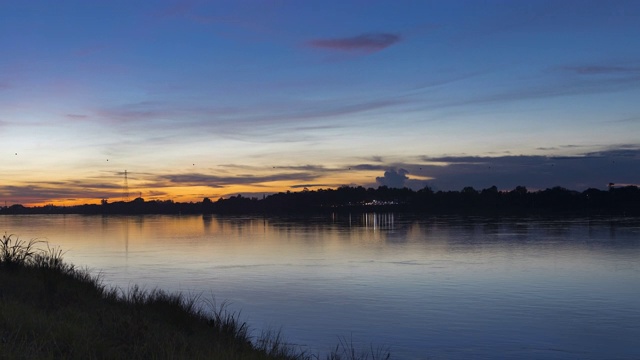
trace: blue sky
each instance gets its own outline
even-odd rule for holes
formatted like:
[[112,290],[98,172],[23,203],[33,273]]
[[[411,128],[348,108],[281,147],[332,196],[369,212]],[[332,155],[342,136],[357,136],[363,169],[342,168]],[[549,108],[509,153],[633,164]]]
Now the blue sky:
[[15,1],[1,0],[0,5],[0,132],[2,136],[0,198],[11,203],[68,204],[122,199],[123,171],[128,170],[130,191],[147,199],[195,201],[208,197],[347,185],[431,187],[441,190],[459,190],[466,185],[480,189],[495,185],[506,191],[520,184],[534,190],[557,186],[580,190],[590,187],[605,188],[607,183],[639,184],[640,175],[640,1]]

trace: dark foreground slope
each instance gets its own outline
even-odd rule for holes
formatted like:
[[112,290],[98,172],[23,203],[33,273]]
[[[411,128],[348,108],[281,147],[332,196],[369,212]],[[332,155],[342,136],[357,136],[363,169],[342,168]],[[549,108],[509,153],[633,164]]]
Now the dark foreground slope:
[[[61,252],[57,250],[40,251],[34,248],[35,242],[24,242],[5,235],[0,241],[0,359],[234,359],[314,359],[318,358],[285,346],[276,335],[252,341],[246,324],[239,322],[235,316],[220,308],[206,313],[196,307],[195,301],[158,291],[146,292],[133,288],[125,296],[118,290],[108,289],[87,273],[61,261]],[[328,355],[328,359],[353,358],[343,351]]]

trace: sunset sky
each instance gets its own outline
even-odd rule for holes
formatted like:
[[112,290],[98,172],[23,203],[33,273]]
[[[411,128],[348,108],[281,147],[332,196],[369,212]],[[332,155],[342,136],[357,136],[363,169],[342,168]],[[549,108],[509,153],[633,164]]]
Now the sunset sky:
[[131,197],[191,202],[243,193],[254,197],[279,191],[338,187],[342,185],[430,187],[436,190],[459,190],[466,186],[509,190],[520,184],[534,190],[557,186],[578,190],[594,187],[604,189],[609,182],[640,185],[640,1],[130,1],[62,1],[0,0],[0,201],[27,205],[97,203],[102,199],[122,201],[125,169]]

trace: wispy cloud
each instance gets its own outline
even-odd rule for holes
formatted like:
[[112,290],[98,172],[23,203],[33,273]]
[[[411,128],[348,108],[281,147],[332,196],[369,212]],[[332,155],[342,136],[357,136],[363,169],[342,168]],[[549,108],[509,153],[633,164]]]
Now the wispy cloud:
[[514,102],[519,101],[539,99],[547,99],[578,95],[608,93],[628,90],[640,87],[640,67],[632,66],[604,65],[583,65],[579,66],[567,65],[569,66],[551,67],[543,72],[536,83],[523,83],[515,87],[511,87],[506,90],[493,91],[489,90],[481,93],[472,94],[468,96],[450,99],[445,98],[440,101],[426,101],[424,107],[432,109]]
[[389,167],[385,164],[359,164],[349,167],[349,170],[364,170],[369,171],[380,170],[384,170],[388,168]]
[[632,144],[625,145],[609,148],[605,150],[601,151],[591,152],[585,154],[585,156],[602,157],[611,157],[632,158],[640,160],[640,146]]
[[280,170],[297,171],[318,172],[323,172],[328,170],[328,169],[322,166],[314,165],[289,165],[285,166],[275,166],[272,168]]
[[21,185],[9,185],[0,187],[0,196],[14,203],[20,203],[24,204],[33,203],[43,203],[62,200],[74,200],[80,198],[94,199],[107,198],[114,198],[122,196],[122,188],[116,184],[105,183],[98,181],[94,181],[90,180],[54,181],[29,182],[29,184]]
[[173,17],[185,15],[189,13],[193,9],[195,5],[195,1],[183,0],[179,0],[172,5],[164,8],[158,11],[153,14],[154,16],[163,18],[164,17]]
[[234,176],[223,176],[195,173],[168,175],[162,175],[157,177],[159,182],[153,186],[205,186],[215,188],[219,188],[231,185],[257,185],[268,182],[287,181],[310,181],[315,179],[317,175],[306,172],[298,172],[294,173],[286,173],[266,175],[259,176],[247,174],[242,174]]
[[88,115],[80,114],[66,114],[66,116],[68,119],[75,120],[84,120],[89,118],[89,116]]
[[174,109],[168,108],[166,104],[155,102],[146,101],[144,102],[125,104],[120,106],[95,110],[97,115],[116,123],[127,123],[151,120],[155,120],[170,117],[175,117],[178,112]]
[[80,57],[85,57],[93,55],[102,51],[107,47],[103,45],[91,45],[93,46],[88,46],[77,49],[74,53],[75,56]]
[[307,110],[303,109],[290,114],[289,119],[309,119],[316,118],[331,117],[357,113],[380,109],[403,104],[407,102],[406,100],[398,99],[377,99],[375,100],[355,102],[348,104],[342,104],[337,106],[326,108],[327,107],[320,108],[316,107]]
[[[342,117],[353,114],[362,114],[376,110],[391,109],[408,104],[408,100],[397,98],[365,99],[336,99],[317,101],[304,101],[287,104],[260,104],[243,108],[194,106],[158,101],[148,101],[101,108],[94,110],[88,114],[91,118],[105,123],[117,129],[144,129],[145,133],[164,134],[187,133],[194,134],[212,134],[216,136],[246,141],[265,143],[276,143],[309,141],[320,133],[353,126],[353,124],[339,121]],[[69,113],[65,116],[71,120],[80,120],[84,114]]]
[[311,47],[318,48],[341,51],[368,52],[366,53],[376,52],[384,49],[401,41],[402,37],[398,34],[390,33],[368,33],[352,37],[338,38],[331,38],[315,39],[308,42]]
[[606,121],[604,122],[613,123],[629,123],[640,122],[640,116],[634,116],[630,117],[626,117],[621,119],[615,119]]
[[640,67],[636,66],[603,65],[587,65],[583,66],[565,66],[561,68],[566,71],[571,72],[582,75],[626,75],[636,75],[640,74]]
[[291,130],[296,131],[305,131],[324,130],[328,130],[337,129],[345,127],[344,125],[332,124],[330,125],[315,125],[301,126],[297,126],[291,129]]
[[310,183],[308,184],[300,184],[291,186],[291,188],[295,189],[306,188],[315,188],[330,187],[334,187],[337,185],[335,184],[325,184],[317,183],[319,184]]

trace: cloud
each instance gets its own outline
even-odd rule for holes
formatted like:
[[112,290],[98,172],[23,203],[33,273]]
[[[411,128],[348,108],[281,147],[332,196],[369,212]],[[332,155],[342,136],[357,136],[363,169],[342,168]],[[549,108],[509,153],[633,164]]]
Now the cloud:
[[74,52],[74,55],[78,57],[87,57],[98,53],[106,49],[106,46],[102,45],[91,45],[93,46],[88,46],[80,48]]
[[358,170],[386,170],[390,167],[388,165],[380,164],[359,164],[349,167],[349,169]]
[[304,108],[296,109],[288,114],[278,114],[270,116],[264,120],[274,120],[274,117],[283,120],[293,120],[297,121],[309,119],[326,118],[335,117],[381,109],[404,104],[408,101],[401,99],[377,99],[375,100],[361,102],[355,101],[353,103],[333,104],[320,102],[310,107]]
[[[543,189],[559,186],[575,190],[584,190],[588,188],[605,188],[609,182],[620,183],[636,183],[640,175],[640,145],[623,145],[618,147],[595,152],[588,152],[573,156],[550,156],[528,155],[489,157],[456,157],[424,158],[424,160],[445,162],[447,166],[422,165],[416,174],[434,177],[428,184],[439,190],[459,190],[466,186],[471,186],[481,189],[495,185],[501,190],[512,189],[520,185],[533,189]],[[405,165],[413,169],[417,165]]]
[[5,199],[9,200],[13,203],[27,204],[34,203],[43,203],[57,201],[61,199],[71,200],[81,198],[95,199],[110,198],[118,198],[122,196],[122,187],[116,184],[113,184],[89,180],[74,180],[72,181],[54,181],[32,182],[26,185],[9,185],[0,187],[0,196]]
[[571,72],[582,75],[604,75],[627,74],[636,75],[640,74],[640,67],[635,67],[612,65],[587,65],[585,66],[565,66],[561,68],[566,71]]
[[325,130],[330,130],[343,128],[346,126],[344,125],[333,124],[331,125],[319,125],[297,126],[293,128],[291,128],[291,130],[296,131],[304,131]]
[[114,123],[124,123],[137,122],[170,118],[175,118],[180,113],[175,109],[173,109],[162,103],[145,101],[137,103],[127,104],[117,107],[96,110],[97,115],[105,118]]
[[508,102],[532,99],[540,99],[553,98],[584,94],[596,94],[600,93],[621,91],[640,86],[640,73],[624,73],[628,76],[586,77],[582,76],[571,80],[560,80],[537,86],[533,86],[528,88],[514,89],[508,92],[490,94],[466,101],[449,103],[449,106],[472,104],[487,104],[501,102]]
[[187,15],[194,7],[195,3],[192,1],[185,0],[181,0],[176,2],[172,5],[161,10],[160,10],[153,14],[156,17],[164,18],[168,18]]
[[585,154],[585,156],[598,157],[609,157],[632,158],[640,160],[640,150],[637,146],[631,145],[624,145],[615,148],[611,148],[603,151],[591,152]]
[[312,181],[317,177],[315,174],[307,172],[297,172],[295,173],[288,173],[258,176],[247,174],[232,176],[221,176],[195,173],[170,175],[163,175],[156,177],[160,182],[152,185],[153,187],[166,186],[205,186],[215,188],[221,188],[230,185],[259,185],[266,182],[289,181]]
[[385,172],[383,177],[376,177],[376,182],[383,186],[387,186],[391,188],[401,188],[405,187],[405,182],[410,179],[407,177],[408,171],[404,169],[398,169],[397,171],[394,169],[390,169]]
[[304,171],[313,172],[325,171],[329,170],[328,169],[322,166],[314,165],[288,165],[284,166],[277,166],[273,167],[273,168],[281,170]]
[[337,185],[333,184],[297,184],[299,185],[294,185],[290,187],[294,189],[305,188],[315,188],[330,187],[334,187]]
[[622,65],[618,63],[604,64],[595,63],[582,65],[566,65],[549,67],[540,73],[534,82],[529,83],[522,81],[518,85],[501,90],[488,90],[464,96],[455,96],[439,100],[426,98],[420,108],[425,109],[438,109],[501,103],[509,103],[527,100],[560,98],[560,97],[618,92],[640,88],[640,65]]
[[[239,108],[224,107],[188,106],[166,102],[146,101],[93,110],[91,116],[99,119],[108,124],[118,126],[151,128],[150,124],[154,122],[153,128],[158,131],[166,131],[185,130],[185,122],[189,122],[189,129],[197,128],[204,132],[213,131],[217,135],[233,136],[235,135],[252,136],[252,141],[270,142],[274,136],[278,142],[300,140],[299,136],[289,136],[293,132],[303,132],[309,134],[318,131],[344,128],[346,124],[307,122],[303,120],[323,120],[337,118],[347,115],[363,113],[400,106],[408,102],[404,99],[375,99],[371,100],[353,99],[332,99],[330,100],[271,106],[262,106]],[[275,133],[272,125],[284,125],[289,127],[284,134],[279,128]],[[69,118],[76,114],[68,114]],[[249,124],[257,126],[247,126]]]
[[276,169],[279,171],[293,171],[316,172],[320,172],[341,171],[342,169],[334,168],[336,169],[330,169],[320,165],[282,165],[270,167],[258,166],[253,166],[241,164],[223,164],[219,167],[231,169],[235,171],[239,170],[246,171],[254,171],[261,172],[265,170]]
[[387,33],[368,33],[352,37],[342,38],[337,38],[315,39],[308,42],[311,47],[318,48],[341,51],[358,52],[365,52],[370,53],[380,51],[403,40],[399,34]]
[[620,119],[616,119],[607,121],[605,122],[616,123],[627,123],[632,122],[632,123],[640,121],[640,116],[635,116],[631,117],[628,117]]
[[66,114],[66,117],[72,120],[83,120],[89,118],[89,116],[88,115],[78,114]]

